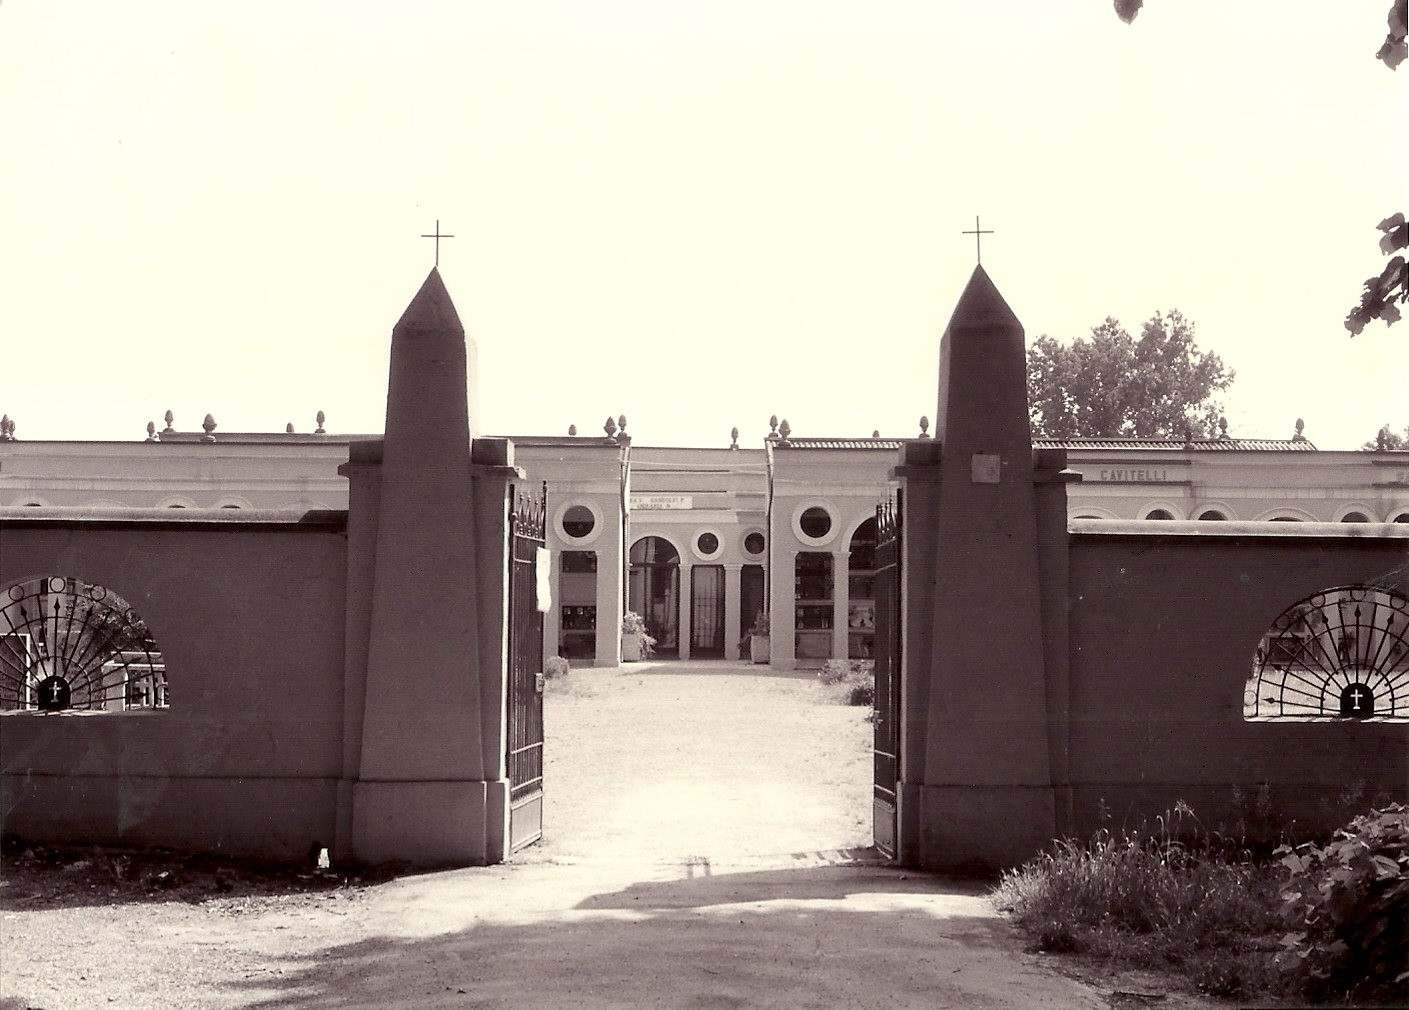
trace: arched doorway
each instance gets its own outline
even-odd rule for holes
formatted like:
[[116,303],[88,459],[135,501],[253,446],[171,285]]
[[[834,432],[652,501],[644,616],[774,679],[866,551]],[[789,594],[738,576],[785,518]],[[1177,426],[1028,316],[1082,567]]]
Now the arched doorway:
[[848,658],[855,659],[874,657],[875,619],[875,557],[877,545],[877,521],[872,517],[861,524],[853,534],[849,547],[848,578]]
[[647,536],[634,543],[629,551],[628,608],[643,617],[650,635],[656,639],[655,651],[657,656],[675,658],[679,657],[679,601],[680,579],[679,556],[674,546],[661,537]]

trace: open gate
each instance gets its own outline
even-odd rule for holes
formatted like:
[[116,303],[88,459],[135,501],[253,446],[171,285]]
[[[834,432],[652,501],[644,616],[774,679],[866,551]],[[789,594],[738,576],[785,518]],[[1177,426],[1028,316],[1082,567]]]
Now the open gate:
[[536,571],[545,541],[546,483],[537,491],[511,486],[509,496],[508,629],[507,768],[510,788],[509,849],[513,852],[542,838],[543,768],[544,725],[543,720],[543,613],[539,610]]
[[889,859],[897,858],[897,792],[900,768],[900,722],[902,657],[902,491],[896,490],[894,498],[882,501],[877,508],[877,545],[875,555],[875,626],[874,657],[875,671],[873,835],[876,848]]

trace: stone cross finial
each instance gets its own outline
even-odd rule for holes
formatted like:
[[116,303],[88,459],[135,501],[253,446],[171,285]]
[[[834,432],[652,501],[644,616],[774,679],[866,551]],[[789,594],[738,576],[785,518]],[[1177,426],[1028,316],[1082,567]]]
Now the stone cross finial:
[[202,423],[202,427],[206,434],[202,437],[202,441],[208,442],[212,442],[216,441],[214,431],[217,426],[212,414],[208,413],[205,417]]
[[326,416],[323,410],[318,410],[315,417],[317,427],[314,434],[323,435],[327,434],[325,427]]
[[1304,430],[1305,425],[1303,419],[1297,417],[1295,425],[1295,431],[1292,441],[1305,441]]
[[162,430],[162,434],[173,433],[175,430],[173,426],[174,416],[173,412],[168,409],[164,415],[165,428]]
[[739,448],[738,444],[739,430],[737,426],[731,428],[731,443],[730,448],[736,450]]
[[919,424],[920,432],[917,438],[929,438],[928,429],[930,424],[929,417],[922,415],[919,420]]
[[569,436],[577,436],[577,428],[575,424],[570,424],[567,432]]
[[769,440],[776,440],[780,437],[777,432],[779,420],[776,414],[769,417],[770,433],[765,437]]
[[156,427],[154,422],[149,421],[146,426],[146,442],[154,442],[158,441],[158,437],[156,433]]

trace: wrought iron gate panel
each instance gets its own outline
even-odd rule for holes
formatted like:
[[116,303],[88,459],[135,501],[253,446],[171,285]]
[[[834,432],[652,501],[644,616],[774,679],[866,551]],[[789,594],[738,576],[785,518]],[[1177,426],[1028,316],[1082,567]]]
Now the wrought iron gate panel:
[[902,652],[902,491],[896,490],[894,498],[882,501],[877,508],[877,545],[875,553],[875,625],[874,656],[875,670],[873,836],[877,849],[891,860],[897,857],[897,793],[900,770],[900,715]]
[[538,607],[536,568],[539,550],[545,545],[546,484],[536,491],[510,486],[509,509],[508,607],[508,659],[507,768],[510,790],[510,852],[537,841],[542,835],[543,753],[543,616]]

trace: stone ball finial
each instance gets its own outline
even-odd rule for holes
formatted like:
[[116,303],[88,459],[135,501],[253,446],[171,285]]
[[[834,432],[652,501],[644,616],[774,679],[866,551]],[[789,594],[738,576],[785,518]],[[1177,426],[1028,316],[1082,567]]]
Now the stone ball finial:
[[158,441],[155,423],[151,421],[149,421],[146,426],[146,442],[154,442]]
[[319,409],[314,417],[317,425],[314,434],[323,435],[327,434],[325,427],[326,416],[323,410]]
[[617,430],[617,426],[615,421],[612,417],[608,416],[603,426],[603,429],[609,439],[614,437]]
[[575,424],[570,424],[567,432],[569,436],[577,436],[577,428]]
[[730,449],[739,449],[738,444],[739,430],[737,426],[732,427],[730,432],[731,442]]
[[920,432],[918,436],[920,438],[929,438],[928,430],[930,423],[928,416],[922,415],[919,419],[919,424]]
[[216,441],[214,433],[217,426],[216,422],[212,414],[208,413],[205,417],[202,423],[202,428],[206,434],[202,437],[202,441],[208,442],[212,442]]
[[164,415],[165,428],[163,429],[162,434],[175,432],[173,425],[174,419],[174,415],[172,411],[168,409]]
[[1305,441],[1304,430],[1305,425],[1303,419],[1297,417],[1295,424],[1293,440],[1296,441]]
[[285,432],[291,434],[295,432],[294,426],[292,422],[287,422]]

